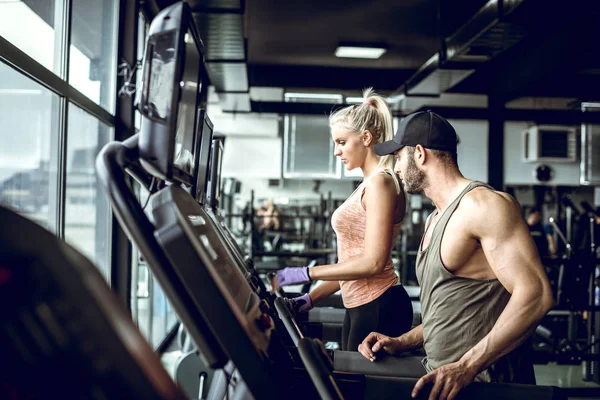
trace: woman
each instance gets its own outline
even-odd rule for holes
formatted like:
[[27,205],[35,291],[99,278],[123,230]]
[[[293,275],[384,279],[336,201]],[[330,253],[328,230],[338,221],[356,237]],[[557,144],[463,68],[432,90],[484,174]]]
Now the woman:
[[307,311],[318,301],[331,295],[341,289],[344,306],[347,310],[342,331],[342,350],[357,351],[358,346],[370,332],[375,331],[397,336],[409,330],[412,324],[412,306],[406,291],[398,283],[391,258],[391,249],[399,233],[401,223],[404,219],[406,199],[398,177],[393,172],[394,156],[378,157],[372,148],[375,144],[392,139],[393,133],[391,113],[384,99],[368,88],[363,94],[363,103],[347,107],[332,114],[329,119],[332,138],[335,144],[335,156],[340,157],[347,170],[361,168],[365,179],[332,216],[332,225],[337,235],[338,264],[296,268],[284,268],[277,273],[278,284],[282,286],[320,280],[325,281],[308,294],[292,299],[292,303],[297,311]]

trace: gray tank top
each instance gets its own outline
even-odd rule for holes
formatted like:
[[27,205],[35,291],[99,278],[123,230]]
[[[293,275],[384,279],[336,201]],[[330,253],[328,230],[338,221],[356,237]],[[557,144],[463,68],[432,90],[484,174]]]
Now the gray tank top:
[[[447,364],[458,361],[462,356],[488,334],[510,299],[510,294],[497,279],[489,280],[478,280],[456,276],[445,268],[441,259],[441,242],[448,222],[464,196],[473,189],[480,186],[490,187],[486,183],[472,181],[446,209],[435,226],[428,246],[423,251],[421,242],[416,263],[416,271],[421,290],[420,300],[423,326],[424,348],[427,356],[423,363],[428,372]],[[532,346],[527,340],[523,345],[503,357],[476,377],[477,381],[497,382],[536,383],[532,364],[526,350]]]

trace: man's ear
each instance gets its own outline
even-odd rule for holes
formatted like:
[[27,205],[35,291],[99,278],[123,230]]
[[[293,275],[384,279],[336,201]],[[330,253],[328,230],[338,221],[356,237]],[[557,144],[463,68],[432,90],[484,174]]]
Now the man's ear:
[[423,146],[418,144],[415,148],[414,156],[415,158],[415,163],[421,165],[423,165],[427,160],[427,155],[428,157],[426,150]]
[[373,144],[373,136],[369,130],[365,130],[362,134],[362,138],[363,144],[367,147],[371,145],[372,142]]

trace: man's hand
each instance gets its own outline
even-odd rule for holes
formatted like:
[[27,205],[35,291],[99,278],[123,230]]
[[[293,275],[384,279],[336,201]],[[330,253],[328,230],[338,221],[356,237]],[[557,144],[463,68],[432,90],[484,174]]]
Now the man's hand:
[[395,354],[402,351],[398,338],[391,337],[375,332],[371,332],[358,347],[358,351],[371,362],[375,361],[376,357],[375,353],[381,350],[389,354]]
[[469,385],[474,379],[478,372],[464,366],[459,362],[455,362],[439,368],[420,378],[416,384],[412,392],[412,397],[416,398],[427,384],[434,384],[428,400],[444,399],[442,400],[451,400],[455,399],[460,390]]

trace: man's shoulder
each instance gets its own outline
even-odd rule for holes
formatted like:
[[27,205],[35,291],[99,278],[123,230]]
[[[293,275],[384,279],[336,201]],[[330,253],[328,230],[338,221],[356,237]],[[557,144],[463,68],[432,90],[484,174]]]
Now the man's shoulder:
[[461,202],[462,209],[471,217],[481,218],[490,222],[498,218],[511,217],[515,217],[520,214],[520,205],[513,196],[505,192],[495,190],[487,186],[478,186],[466,194]]
[[475,207],[498,207],[519,205],[515,198],[506,192],[499,191],[487,186],[477,186],[470,191],[464,196],[463,201],[467,205]]

